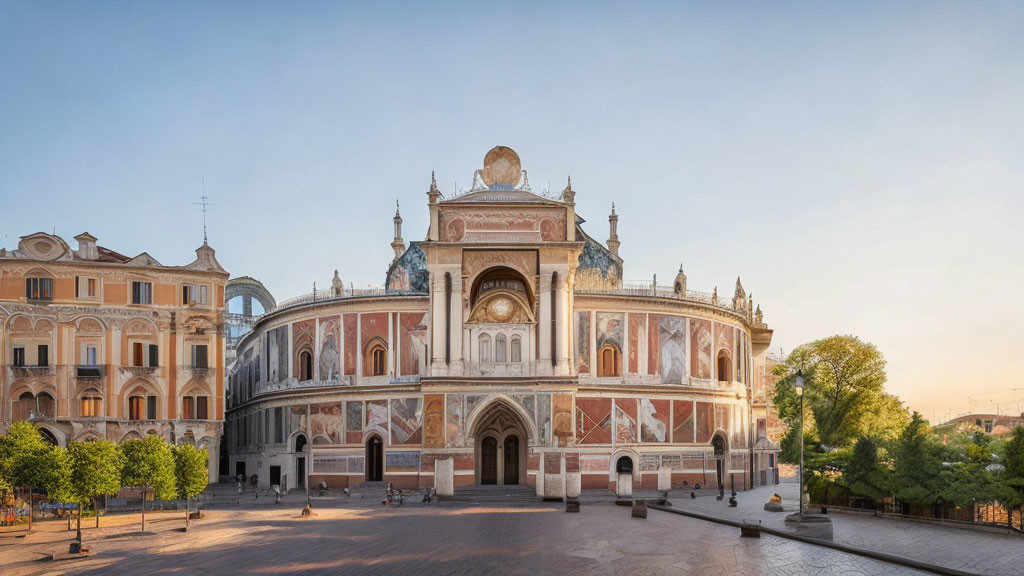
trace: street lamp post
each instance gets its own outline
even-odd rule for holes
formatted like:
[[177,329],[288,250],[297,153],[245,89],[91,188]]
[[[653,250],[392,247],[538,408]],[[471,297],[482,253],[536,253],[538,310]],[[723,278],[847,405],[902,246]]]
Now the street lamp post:
[[802,518],[804,511],[803,485],[804,479],[803,461],[804,459],[804,437],[803,414],[804,410],[803,403],[804,381],[802,370],[798,370],[795,380],[795,389],[797,394],[800,398],[800,449],[799,472],[799,514]]

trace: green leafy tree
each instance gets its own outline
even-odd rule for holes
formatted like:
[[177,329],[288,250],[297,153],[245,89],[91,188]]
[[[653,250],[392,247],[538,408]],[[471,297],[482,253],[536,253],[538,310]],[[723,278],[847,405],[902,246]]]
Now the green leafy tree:
[[208,454],[206,449],[198,449],[191,445],[186,444],[175,447],[173,451],[174,457],[177,492],[178,497],[186,500],[186,527],[188,523],[188,516],[189,512],[188,503],[189,499],[195,497],[206,489],[209,477],[207,468]]
[[58,501],[67,499],[70,470],[65,451],[47,443],[37,428],[29,422],[20,421],[12,424],[7,434],[0,438],[0,485],[6,488],[27,487],[30,491],[35,488],[43,488],[50,498]]
[[125,441],[119,447],[125,460],[121,475],[121,482],[123,486],[143,487],[152,492],[155,498],[162,500],[173,499],[177,494],[175,475],[175,461],[171,446],[157,435],[150,435],[143,439]]
[[852,456],[844,469],[841,483],[849,489],[853,494],[871,499],[876,505],[890,493],[889,487],[891,483],[890,472],[880,460],[878,443],[873,437],[863,436],[854,445]]
[[122,470],[124,465],[122,455],[116,444],[110,441],[104,440],[91,442],[71,442],[67,451],[70,463],[71,475],[70,490],[73,500],[79,504],[77,539],[81,543],[81,514],[83,505],[92,501],[95,497],[103,495],[116,495],[121,487]]
[[[822,444],[832,448],[850,447],[858,438],[869,435],[885,438],[895,437],[909,420],[902,404],[897,398],[884,392],[886,378],[884,357],[876,347],[853,336],[832,336],[797,347],[784,362],[773,369],[777,379],[775,395],[773,399],[781,418],[796,427],[800,414],[800,399],[794,388],[795,375],[799,369],[804,374],[804,430],[805,444]],[[798,444],[798,433],[790,432],[790,439],[783,439],[783,458],[792,461],[792,444]]]
[[[1008,440],[1002,447],[1002,458],[1003,470],[994,489],[995,494],[1008,510],[1024,509],[1024,427],[1016,426],[1012,431]],[[1009,519],[1012,523],[1012,513]]]
[[921,506],[929,506],[935,503],[941,492],[940,475],[943,471],[941,447],[930,433],[929,425],[920,414],[915,411],[910,421],[893,445],[894,472],[893,478],[896,497],[902,501]]

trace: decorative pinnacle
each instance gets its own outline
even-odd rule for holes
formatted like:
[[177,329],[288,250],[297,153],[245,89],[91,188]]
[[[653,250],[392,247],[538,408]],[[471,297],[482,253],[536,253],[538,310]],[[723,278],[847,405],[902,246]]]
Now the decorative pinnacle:
[[681,262],[679,268],[679,272],[680,274],[684,273],[683,266],[683,265]]
[[395,216],[396,218],[400,218],[400,208],[399,201],[400,200],[396,199],[396,212]]
[[616,203],[612,202],[611,213],[612,217],[616,215],[615,210],[615,204]]
[[571,179],[571,175],[569,175],[568,178],[567,185],[565,189],[565,191],[572,191]]

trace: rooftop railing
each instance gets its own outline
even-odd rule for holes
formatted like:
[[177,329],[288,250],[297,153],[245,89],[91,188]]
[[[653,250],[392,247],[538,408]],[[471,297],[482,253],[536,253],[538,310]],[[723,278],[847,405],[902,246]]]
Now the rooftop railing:
[[689,290],[682,292],[677,292],[670,286],[659,286],[651,282],[623,280],[618,287],[594,287],[578,288],[573,291],[578,294],[600,294],[638,296],[668,298],[699,303],[711,306],[739,314],[744,317],[748,316],[748,306],[735,307],[732,295],[716,295],[712,293]]

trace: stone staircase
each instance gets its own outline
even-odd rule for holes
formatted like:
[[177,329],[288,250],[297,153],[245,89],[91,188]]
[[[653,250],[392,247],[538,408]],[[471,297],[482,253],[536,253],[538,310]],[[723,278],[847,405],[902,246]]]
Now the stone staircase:
[[539,504],[543,501],[536,494],[535,489],[524,485],[473,485],[456,488],[454,497],[448,501],[466,505],[483,506],[534,506]]

